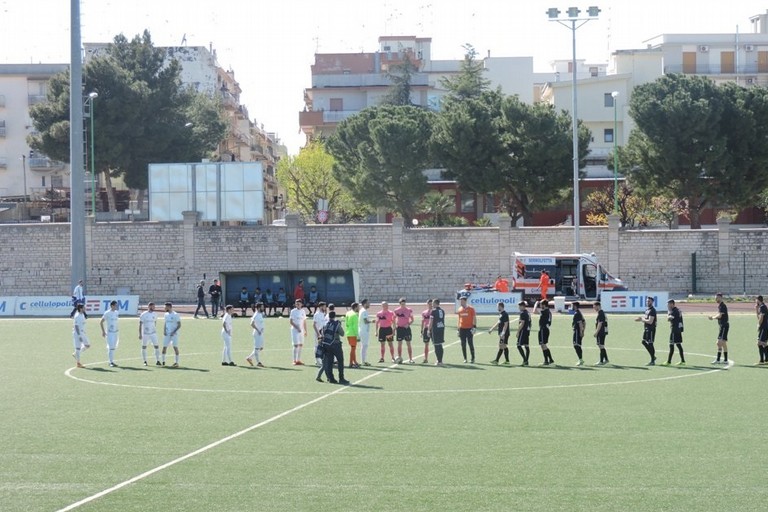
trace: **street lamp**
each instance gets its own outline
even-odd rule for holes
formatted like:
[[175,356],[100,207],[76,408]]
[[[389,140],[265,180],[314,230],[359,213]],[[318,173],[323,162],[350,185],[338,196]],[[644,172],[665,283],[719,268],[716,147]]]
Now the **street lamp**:
[[558,8],[548,8],[547,13],[549,20],[559,23],[572,31],[572,107],[571,111],[572,121],[573,165],[573,184],[574,188],[573,215],[574,237],[574,253],[580,253],[580,210],[579,177],[578,132],[577,103],[577,89],[576,30],[592,19],[596,19],[601,10],[596,6],[590,6],[587,10],[588,18],[579,18],[581,11],[578,7],[568,7],[567,12],[567,20],[558,19],[561,12]]
[[90,125],[90,157],[91,179],[91,199],[92,213],[95,220],[96,214],[96,199],[95,201],[96,194],[95,189],[96,185],[95,174],[95,157],[94,134],[94,115],[95,99],[98,98],[98,93],[94,91],[95,92],[90,92],[84,102],[84,108],[86,105],[89,109]]
[[617,130],[617,98],[619,95],[619,91],[612,91],[611,96],[613,101],[614,115],[613,142],[614,178],[614,213],[618,215],[618,165],[617,142],[618,131]]

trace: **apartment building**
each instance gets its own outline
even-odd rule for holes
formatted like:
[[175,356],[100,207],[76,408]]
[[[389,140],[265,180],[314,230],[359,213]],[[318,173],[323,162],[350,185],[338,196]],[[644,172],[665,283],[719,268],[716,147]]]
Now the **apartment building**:
[[53,76],[68,69],[68,64],[0,64],[0,198],[16,198],[38,196],[51,188],[69,187],[69,166],[34,153],[27,143],[27,136],[35,132],[29,113],[30,106],[46,101],[47,87],[48,80]]

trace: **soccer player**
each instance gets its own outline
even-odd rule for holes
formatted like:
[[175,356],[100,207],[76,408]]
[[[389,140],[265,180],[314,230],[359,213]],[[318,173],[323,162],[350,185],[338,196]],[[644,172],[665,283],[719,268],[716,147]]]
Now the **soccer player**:
[[578,302],[573,302],[571,306],[574,312],[572,321],[573,335],[573,341],[574,349],[577,355],[578,359],[576,366],[584,366],[583,356],[582,343],[585,332],[585,320],[583,315],[580,310],[580,306]]
[[106,341],[108,350],[108,359],[110,367],[118,367],[114,361],[114,352],[119,343],[119,314],[117,310],[117,300],[111,300],[109,309],[102,316],[100,323],[102,334]]
[[595,330],[594,337],[596,338],[596,342],[600,352],[600,361],[595,364],[601,366],[609,363],[607,352],[605,348],[605,340],[608,333],[608,324],[605,312],[602,310],[600,301],[596,301],[593,305],[594,310],[597,312],[597,316],[595,320]]
[[232,330],[232,315],[233,305],[226,305],[225,310],[225,314],[222,320],[222,326],[221,335],[223,342],[222,362],[221,363],[222,366],[236,366],[232,359],[231,352]]
[[250,324],[253,330],[253,344],[254,348],[252,353],[246,358],[247,363],[252,366],[254,365],[254,358],[256,361],[256,366],[261,368],[265,367],[260,360],[260,353],[263,349],[264,343],[264,337],[265,321],[264,317],[265,307],[264,303],[259,301],[255,306],[256,310],[252,316]]
[[74,348],[73,357],[75,358],[77,368],[84,368],[80,359],[82,353],[90,347],[85,328],[85,323],[84,304],[80,303],[75,306],[75,313],[73,323],[73,340]]
[[668,316],[667,318],[670,324],[670,335],[669,344],[670,348],[669,352],[668,359],[665,365],[671,365],[673,354],[674,356],[675,345],[678,348],[681,360],[677,365],[685,365],[684,353],[682,345],[683,341],[682,333],[683,331],[683,325],[682,314],[676,306],[674,300],[670,299],[667,304],[668,312]]
[[766,364],[768,361],[768,306],[764,303],[764,299],[762,295],[756,297],[756,308],[758,332],[757,339],[760,360],[758,364]]
[[[85,304],[85,299],[83,285],[83,280],[81,279],[75,287],[72,294],[73,309],[70,315],[72,319],[77,311],[77,304]],[[83,314],[85,319],[87,319],[87,315],[83,309]]]
[[555,363],[548,347],[548,343],[552,318],[552,314],[549,305],[548,300],[544,299],[535,304],[533,312],[535,314],[538,308],[540,312],[539,323],[538,341],[543,353],[544,359],[544,365],[550,365]]
[[517,333],[517,348],[523,360],[522,366],[528,366],[530,353],[529,342],[529,337],[531,329],[531,319],[530,314],[527,309],[527,304],[523,299],[518,305],[520,313],[519,315]]
[[437,360],[435,364],[437,366],[444,366],[443,361],[443,357],[444,351],[443,347],[445,328],[445,312],[440,306],[440,300],[436,298],[433,301],[433,308],[431,312],[431,320],[429,324],[429,330],[431,339],[434,346],[435,354]]
[[147,310],[142,313],[139,318],[139,334],[138,336],[142,346],[141,353],[144,367],[148,365],[147,360],[147,345],[150,341],[154,347],[154,352],[157,366],[160,366],[159,347],[156,328],[157,315],[155,311],[155,302],[149,302],[147,306]]
[[393,312],[389,310],[388,302],[384,301],[381,305],[383,309],[377,313],[375,326],[378,334],[378,340],[380,343],[380,352],[381,354],[379,363],[384,363],[385,349],[385,342],[388,343],[392,360],[392,362],[395,362],[394,348],[393,343],[393,334],[392,325],[395,317]]
[[422,320],[421,324],[421,328],[422,340],[424,344],[424,358],[421,364],[427,364],[428,362],[429,347],[430,339],[429,324],[431,320],[431,314],[433,301],[430,298],[426,303],[426,309],[422,311],[421,316]]
[[361,354],[362,364],[365,366],[370,366],[370,364],[367,360],[367,353],[369,344],[370,332],[370,324],[376,321],[371,320],[368,312],[369,304],[368,299],[363,299],[360,304],[358,324],[358,339],[361,343]]
[[356,354],[356,349],[359,332],[359,312],[358,314],[359,305],[357,302],[353,302],[350,307],[345,316],[345,322],[344,329],[350,348],[349,368],[358,368],[361,366],[357,363]]
[[322,368],[323,361],[322,350],[322,336],[323,329],[328,320],[327,307],[326,303],[322,301],[318,303],[313,316],[313,328],[315,336],[315,354],[317,366]]
[[306,314],[303,307],[303,303],[300,299],[295,301],[295,306],[290,312],[289,317],[289,321],[291,329],[291,337],[293,349],[292,355],[293,357],[293,365],[301,365],[305,364],[301,360],[301,352],[307,332],[306,327]]
[[657,312],[654,306],[654,299],[651,297],[646,297],[646,309],[643,316],[637,317],[634,321],[643,322],[643,330],[642,343],[643,345],[650,355],[651,359],[647,366],[654,366],[656,360],[654,343],[657,323]]
[[179,365],[179,359],[180,357],[178,345],[179,339],[178,334],[181,327],[181,318],[179,314],[173,310],[173,306],[171,302],[166,302],[164,305],[165,314],[164,315],[164,333],[163,346],[161,354],[161,365],[165,367],[167,348],[170,344],[174,351],[174,363],[172,367],[177,368]]
[[[714,364],[728,364],[728,351],[727,342],[729,327],[728,309],[725,303],[724,304],[722,293],[717,293],[715,299],[718,306],[718,311],[717,315],[709,316],[710,321],[717,319],[718,323],[717,352],[716,359],[711,362]],[[721,355],[722,359],[722,363],[721,362]]]
[[473,365],[475,362],[475,352],[473,340],[473,336],[476,329],[476,313],[475,308],[468,304],[467,296],[460,297],[460,306],[457,311],[458,321],[458,330],[464,362],[467,363],[467,345],[469,346],[471,359],[470,361]]
[[495,359],[490,362],[493,364],[498,364],[503,353],[505,359],[504,364],[510,364],[509,356],[508,341],[510,336],[509,325],[509,315],[505,310],[505,306],[503,302],[498,302],[497,307],[499,314],[498,320],[489,330],[489,335],[496,327],[498,332],[499,340],[498,352]]
[[394,310],[396,325],[396,331],[398,362],[402,362],[402,347],[403,341],[405,341],[409,358],[408,363],[414,364],[412,346],[412,336],[411,325],[414,321],[413,310],[407,307],[405,298],[399,299],[399,307]]

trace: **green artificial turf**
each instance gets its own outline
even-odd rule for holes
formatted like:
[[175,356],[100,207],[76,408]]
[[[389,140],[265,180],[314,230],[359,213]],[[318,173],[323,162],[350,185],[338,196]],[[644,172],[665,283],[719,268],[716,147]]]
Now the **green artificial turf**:
[[[470,511],[484,510],[561,511],[763,510],[765,479],[761,443],[768,410],[763,404],[768,367],[757,367],[754,315],[731,314],[730,356],[736,363],[728,369],[711,366],[717,326],[703,315],[685,314],[687,367],[647,367],[648,356],[640,344],[642,328],[631,316],[609,315],[608,352],[612,365],[593,367],[598,355],[592,338],[594,313],[587,310],[586,367],[578,368],[570,340],[570,316],[555,315],[550,345],[557,367],[538,367],[543,359],[532,332],[531,367],[522,368],[515,346],[510,349],[513,366],[492,366],[497,339],[485,332],[476,336],[477,365],[463,364],[454,328],[447,330],[446,369],[421,364],[423,343],[414,340],[415,365],[378,364],[378,342],[372,341],[368,358],[374,365],[345,373],[354,386],[345,388],[315,381],[312,347],[304,347],[305,367],[292,367],[287,319],[268,319],[263,369],[246,367],[251,340],[247,319],[235,319],[233,347],[238,368],[220,367],[220,322],[186,317],[181,325],[181,369],[141,366],[136,318],[122,318],[116,368],[108,368],[96,318],[87,322],[93,348],[82,355],[86,369],[72,369],[71,320],[0,320],[2,355],[0,418],[0,510],[57,511],[151,470],[152,474],[76,508],[85,511],[201,510]],[[668,328],[662,315],[656,342],[659,362],[666,359]],[[251,427],[249,431],[163,469],[158,467]],[[481,317],[478,324],[487,329],[496,318]]]

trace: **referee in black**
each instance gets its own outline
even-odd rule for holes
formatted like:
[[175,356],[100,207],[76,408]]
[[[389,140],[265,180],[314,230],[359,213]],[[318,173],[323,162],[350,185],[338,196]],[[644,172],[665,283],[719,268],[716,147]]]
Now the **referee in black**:
[[654,343],[657,323],[657,312],[654,306],[654,298],[650,297],[646,297],[646,309],[644,315],[636,318],[634,321],[643,322],[644,326],[642,341],[643,345],[650,355],[651,359],[647,366],[654,366],[656,360]]
[[[724,303],[722,293],[716,293],[716,302],[718,305],[718,311],[717,315],[708,317],[711,321],[717,319],[718,323],[717,351],[716,359],[712,361],[712,364],[728,364],[728,349],[727,345],[729,328],[729,318],[727,305]],[[723,360],[721,361],[721,355]]]
[[[552,321],[552,315],[547,298],[543,299],[537,304],[540,309],[538,341],[543,353],[545,366],[555,364],[548,346],[548,342],[550,333],[550,329]],[[534,305],[534,314],[536,313],[537,307]]]

